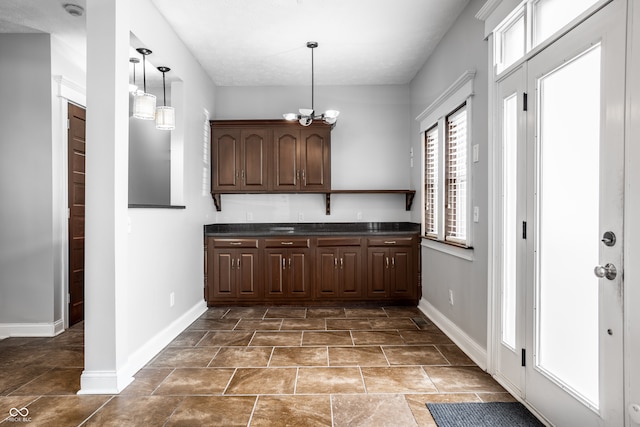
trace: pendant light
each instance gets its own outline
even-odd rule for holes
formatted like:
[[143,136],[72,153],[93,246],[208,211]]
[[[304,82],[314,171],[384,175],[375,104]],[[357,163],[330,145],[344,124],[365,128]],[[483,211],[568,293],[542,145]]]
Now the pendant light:
[[326,123],[332,125],[336,123],[338,115],[341,114],[336,110],[328,110],[318,115],[315,114],[314,105],[314,62],[313,49],[317,48],[319,43],[312,41],[307,42],[306,46],[311,49],[311,105],[311,109],[299,109],[299,114],[295,113],[286,113],[282,116],[287,120],[291,121],[298,120],[302,126],[308,126],[315,120],[322,120]]
[[138,92],[138,87],[136,84],[136,64],[140,62],[141,61],[137,58],[132,57],[128,60],[133,64],[133,83],[129,83],[129,92],[134,95]]
[[146,56],[152,53],[151,50],[144,48],[137,48],[136,50],[142,55],[143,61],[143,91],[139,91],[134,95],[133,114],[135,118],[146,120],[154,120],[155,118],[156,96],[146,92]]
[[166,92],[165,73],[170,71],[170,67],[160,66],[156,68],[162,73],[163,83],[163,95],[164,99],[163,106],[158,106],[156,109],[156,128],[163,130],[171,130],[175,129],[175,109],[172,107],[166,105]]

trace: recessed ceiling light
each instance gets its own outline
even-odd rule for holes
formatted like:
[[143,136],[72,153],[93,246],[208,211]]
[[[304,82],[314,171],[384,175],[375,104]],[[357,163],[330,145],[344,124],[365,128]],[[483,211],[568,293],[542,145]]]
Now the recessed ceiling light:
[[78,5],[74,4],[64,4],[63,7],[66,12],[72,16],[77,17],[83,16],[84,12],[84,8]]

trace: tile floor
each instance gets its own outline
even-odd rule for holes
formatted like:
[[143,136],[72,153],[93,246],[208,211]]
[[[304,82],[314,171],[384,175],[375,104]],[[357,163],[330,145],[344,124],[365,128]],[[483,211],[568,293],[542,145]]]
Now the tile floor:
[[135,381],[119,395],[77,396],[83,365],[83,327],[80,323],[55,338],[11,338],[0,341],[0,425],[19,425],[8,416],[11,408],[29,408],[30,426],[376,426],[435,426],[425,402],[492,401],[514,401],[488,374],[480,369],[415,307],[356,308],[230,307],[211,308],[135,375]]

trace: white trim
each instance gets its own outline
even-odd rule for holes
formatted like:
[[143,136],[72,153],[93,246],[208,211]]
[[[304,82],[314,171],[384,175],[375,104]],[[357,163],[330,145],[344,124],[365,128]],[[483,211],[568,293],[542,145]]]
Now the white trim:
[[191,324],[207,311],[207,306],[205,301],[201,300],[185,313],[150,339],[141,347],[129,356],[128,360],[122,371],[132,376],[150,361],[165,347]]
[[422,298],[419,303],[418,308],[439,328],[475,363],[482,369],[486,371],[487,361],[487,351],[477,343],[453,322],[429,303],[426,299]]
[[434,250],[460,258],[465,260],[472,261],[475,259],[474,248],[465,248],[445,243],[444,242],[426,238],[423,238],[421,242],[422,247]]
[[53,77],[54,81],[58,84],[58,91],[57,96],[64,98],[70,101],[83,107],[87,106],[86,105],[86,93],[85,88],[61,75],[54,75]]
[[475,70],[467,70],[448,88],[420,114],[414,119],[421,122],[420,127],[420,132],[426,131],[429,128],[437,121],[439,117],[449,113],[458,106],[466,99],[474,94],[473,87],[473,82],[476,72]]
[[125,365],[120,368],[116,371],[83,371],[81,378],[81,389],[77,394],[118,394],[132,382],[135,374],[150,361],[165,347],[176,337],[203,314],[208,309],[204,300],[203,300],[197,303],[185,313],[149,340],[133,353],[129,357]]
[[480,20],[486,21],[489,17],[495,10],[500,4],[503,0],[487,0],[487,1],[476,14],[475,17]]
[[6,323],[0,324],[0,339],[11,337],[53,337],[63,332],[64,328],[63,319],[56,320],[58,321],[47,323]]

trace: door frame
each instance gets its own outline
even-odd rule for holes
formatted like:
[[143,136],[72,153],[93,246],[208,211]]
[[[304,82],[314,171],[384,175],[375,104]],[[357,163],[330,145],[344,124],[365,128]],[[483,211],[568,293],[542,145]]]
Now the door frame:
[[86,109],[86,92],[85,88],[62,75],[56,75],[51,77],[54,90],[52,122],[53,128],[52,138],[53,160],[53,175],[52,179],[54,232],[58,243],[54,249],[54,295],[58,296],[55,306],[54,317],[60,326],[56,328],[56,334],[60,333],[69,327],[68,298],[69,270],[68,210],[68,104],[70,103]]
[[[624,164],[625,170],[623,204],[623,241],[630,242],[633,236],[640,242],[640,227],[634,231],[628,226],[630,218],[640,216],[640,196],[631,192],[633,180],[640,183],[640,170],[631,170],[631,158],[640,159],[640,147],[634,147],[628,141],[640,138],[640,110],[636,104],[636,111],[631,111],[633,99],[637,105],[640,95],[640,82],[635,82],[628,77],[640,73],[640,5],[634,6],[634,0],[604,0],[598,2],[580,17],[571,22],[562,32],[533,49],[497,76],[493,63],[495,58],[493,27],[510,13],[498,7],[478,14],[477,18],[486,20],[485,32],[488,45],[488,158],[488,266],[487,279],[488,292],[487,307],[487,370],[502,386],[519,400],[532,412],[541,418],[546,418],[518,396],[518,392],[496,376],[500,338],[500,311],[501,271],[500,220],[501,170],[495,170],[501,165],[500,118],[497,114],[498,82],[516,70],[538,53],[576,27],[611,2],[621,2],[626,9],[623,20],[627,24],[625,62],[626,66],[625,81],[627,86],[624,102],[624,147],[625,155]],[[632,313],[623,309],[624,334],[623,339],[623,353],[625,424],[633,425],[629,415],[631,402],[640,405],[640,367],[632,366],[640,353],[640,312]],[[624,279],[627,284],[631,283],[631,276],[638,283],[637,275],[633,271],[633,260],[640,262],[640,250],[627,244],[623,249],[623,259],[625,264]],[[640,305],[640,288],[630,293],[628,285],[624,292],[624,307]]]

